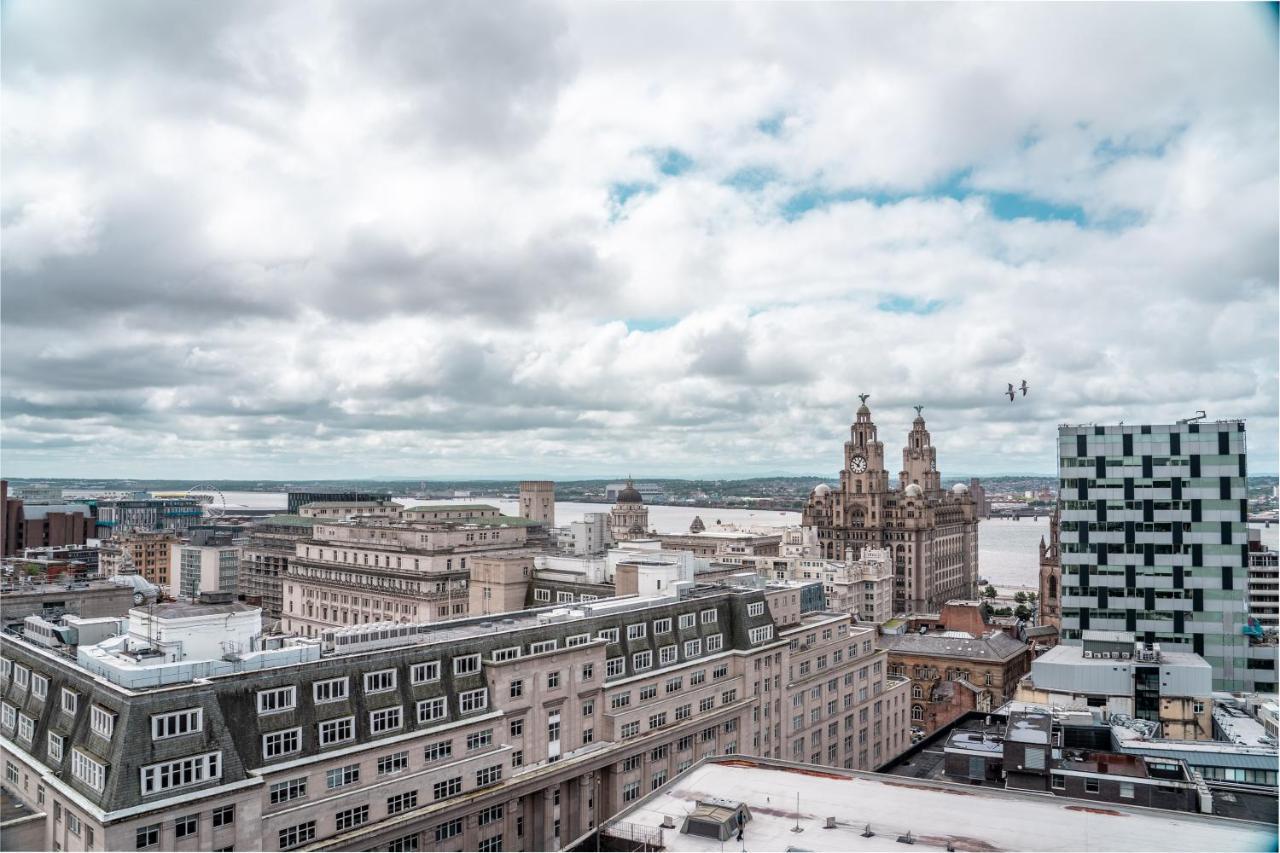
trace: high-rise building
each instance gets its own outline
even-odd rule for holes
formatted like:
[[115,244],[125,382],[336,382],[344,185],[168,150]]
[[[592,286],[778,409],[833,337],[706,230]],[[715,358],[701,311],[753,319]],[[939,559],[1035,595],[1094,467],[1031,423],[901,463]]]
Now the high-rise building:
[[1178,646],[1201,656],[1213,667],[1214,690],[1247,691],[1275,690],[1275,648],[1254,648],[1244,631],[1248,614],[1248,545],[1245,423],[1239,420],[1208,422],[1189,420],[1170,425],[1063,425],[1059,429],[1061,600],[1061,635],[1064,643],[1080,645],[1086,629],[1128,632],[1147,645]]
[[519,485],[519,513],[520,517],[544,524],[548,528],[555,526],[555,483],[551,481],[522,481]]
[[947,600],[976,598],[978,525],[976,507],[966,485],[957,483],[950,491],[942,490],[935,449],[919,408],[905,444],[898,489],[890,488],[884,450],[864,397],[844,448],[844,463],[838,488],[821,484],[813,490],[804,509],[802,525],[815,529],[820,556],[834,560],[857,560],[865,548],[888,549],[893,557],[895,579],[894,612],[937,612]]
[[204,592],[237,593],[240,565],[240,550],[230,531],[208,530],[195,530],[189,540],[171,544],[170,575],[173,581],[168,591],[175,598],[195,600]]
[[1261,540],[1261,531],[1250,528],[1249,532],[1249,577],[1248,581],[1249,615],[1255,619],[1263,629],[1268,629],[1274,632],[1280,624],[1280,555],[1276,550],[1265,547]]

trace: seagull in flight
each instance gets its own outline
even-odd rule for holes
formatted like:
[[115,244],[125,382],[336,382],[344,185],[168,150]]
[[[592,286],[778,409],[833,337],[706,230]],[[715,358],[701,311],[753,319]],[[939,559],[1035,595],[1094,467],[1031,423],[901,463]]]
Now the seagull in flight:
[[1020,389],[1024,398],[1029,390],[1028,382],[1024,379],[1021,383]]
[[1014,387],[1012,383],[1008,383],[1008,390],[1004,393],[1008,396],[1011,403],[1014,401],[1016,395]]

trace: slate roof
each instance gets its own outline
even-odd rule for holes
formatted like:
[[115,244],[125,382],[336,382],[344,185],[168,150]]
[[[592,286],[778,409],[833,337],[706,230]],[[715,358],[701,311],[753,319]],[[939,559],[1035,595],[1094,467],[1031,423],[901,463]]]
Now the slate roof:
[[1025,644],[999,632],[983,638],[963,638],[938,634],[906,634],[892,639],[886,646],[891,653],[914,654],[972,660],[1008,660],[1025,653],[1027,648]]

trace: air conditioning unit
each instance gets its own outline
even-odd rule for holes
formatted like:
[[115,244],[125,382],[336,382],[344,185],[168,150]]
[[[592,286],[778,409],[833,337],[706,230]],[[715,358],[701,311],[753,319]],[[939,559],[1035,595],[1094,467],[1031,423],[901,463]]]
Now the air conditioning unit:
[[1093,658],[1093,652],[1089,651],[1090,650],[1085,650],[1083,653],[1083,657],[1086,658]]

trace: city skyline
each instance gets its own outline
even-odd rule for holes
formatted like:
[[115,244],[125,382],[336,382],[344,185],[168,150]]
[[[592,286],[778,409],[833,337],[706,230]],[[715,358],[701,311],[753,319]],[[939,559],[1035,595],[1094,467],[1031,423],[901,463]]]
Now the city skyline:
[[[197,6],[6,3],[4,56],[3,475],[15,477],[293,478],[634,475],[696,477],[837,470],[831,443],[846,431],[865,392],[888,447],[900,446],[921,403],[946,476],[1053,471],[1058,423],[1170,423],[1196,414],[1248,420],[1250,474],[1277,472],[1277,131],[1274,10],[1263,6],[943,6],[715,7],[445,6],[427,18],[412,5],[335,6],[324,16],[300,5],[231,3]],[[1002,392],[1025,379],[1031,392],[1010,402]]]

